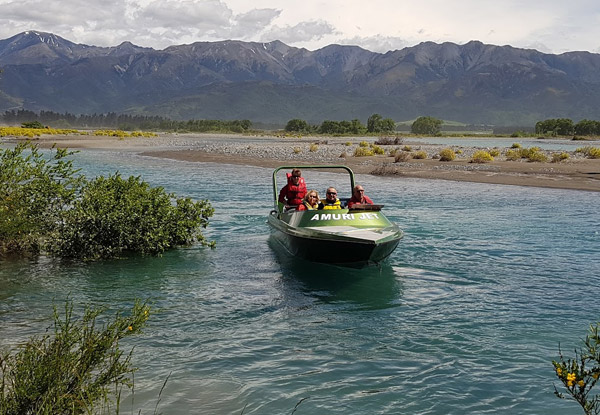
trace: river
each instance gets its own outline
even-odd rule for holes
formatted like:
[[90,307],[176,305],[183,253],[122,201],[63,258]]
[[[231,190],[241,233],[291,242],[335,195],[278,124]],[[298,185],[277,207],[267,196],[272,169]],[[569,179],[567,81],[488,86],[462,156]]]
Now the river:
[[[564,190],[359,175],[357,179],[376,203],[384,203],[384,212],[405,231],[405,238],[383,266],[357,271],[306,262],[290,258],[270,241],[266,217],[272,206],[271,171],[263,168],[173,161],[137,156],[133,152],[83,151],[76,156],[76,163],[88,177],[120,171],[123,175],[141,175],[143,179],[178,195],[210,200],[216,211],[205,234],[218,245],[214,250],[197,246],[170,251],[161,257],[140,257],[91,263],[67,263],[43,257],[33,260],[0,262],[0,345],[10,346],[50,327],[52,305],[71,297],[80,311],[83,305],[101,305],[113,310],[130,308],[135,298],[149,299],[155,310],[144,333],[125,344],[135,346],[135,394],[126,411],[153,413],[164,380],[168,380],[157,409],[164,414],[290,414],[299,402],[295,414],[502,414],[551,414],[580,413],[576,404],[555,398],[553,384],[558,386],[551,361],[557,358],[559,342],[568,357],[584,336],[590,323],[600,320],[597,303],[600,294],[600,215],[596,193]],[[322,192],[325,185],[338,179],[332,173],[305,172],[307,183]]]

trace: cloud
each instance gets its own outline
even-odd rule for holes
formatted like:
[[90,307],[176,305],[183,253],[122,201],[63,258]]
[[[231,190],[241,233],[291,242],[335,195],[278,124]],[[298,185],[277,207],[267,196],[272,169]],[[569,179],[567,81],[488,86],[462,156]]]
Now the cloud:
[[214,30],[222,27],[226,29],[231,26],[232,11],[223,3],[217,0],[168,0],[170,1],[157,0],[138,10],[135,14],[136,19],[139,24],[167,28],[195,28],[198,30]]
[[253,39],[253,37],[261,33],[264,29],[272,24],[273,20],[280,16],[282,10],[266,8],[268,9],[254,9],[248,12],[236,15],[234,18],[235,23],[231,30],[231,38],[244,39]]
[[293,26],[286,25],[282,27],[278,26],[274,26],[262,34],[261,38],[265,41],[279,40],[287,44],[292,44],[312,41],[321,39],[327,35],[335,34],[336,32],[335,28],[327,22],[322,20],[318,20],[314,21],[308,21],[299,23]]
[[401,49],[410,45],[405,39],[398,37],[375,35],[376,36],[356,37],[342,39],[339,43],[347,45],[359,45],[363,48],[373,52],[385,53],[389,51]]

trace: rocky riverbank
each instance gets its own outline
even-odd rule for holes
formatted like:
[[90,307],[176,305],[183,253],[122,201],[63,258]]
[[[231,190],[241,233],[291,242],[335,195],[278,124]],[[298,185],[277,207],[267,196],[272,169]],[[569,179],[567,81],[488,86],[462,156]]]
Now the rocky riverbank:
[[[383,155],[360,157],[354,156],[362,141],[372,144],[382,139],[371,137],[366,138],[348,137],[339,138],[258,136],[203,134],[162,134],[152,138],[136,137],[121,139],[110,137],[80,136],[44,136],[38,140],[39,144],[46,147],[53,145],[70,148],[113,149],[138,152],[148,156],[200,162],[212,162],[272,167],[287,164],[344,164],[350,166],[357,173],[490,183],[600,191],[600,159],[588,159],[581,153],[570,150],[541,151],[551,161],[554,153],[566,153],[569,158],[560,162],[530,162],[524,159],[509,162],[505,156],[510,147],[510,140],[505,147],[488,148],[484,139],[479,140],[477,145],[464,146],[427,144],[414,140],[406,139],[379,146],[384,151]],[[499,153],[493,161],[479,164],[470,162],[475,152],[481,150],[494,150]],[[454,161],[440,161],[439,154],[445,148],[452,148],[457,155]],[[391,156],[389,152],[404,153],[399,157]],[[416,158],[419,153],[425,158]]]

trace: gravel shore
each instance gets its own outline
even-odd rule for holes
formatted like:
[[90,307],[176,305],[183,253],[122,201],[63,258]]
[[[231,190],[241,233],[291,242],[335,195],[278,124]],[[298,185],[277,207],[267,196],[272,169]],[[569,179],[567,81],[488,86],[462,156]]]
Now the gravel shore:
[[[510,146],[510,140],[505,141],[507,146],[494,148],[501,153],[491,162],[479,164],[469,162],[477,150],[491,150],[484,139],[478,140],[478,145],[461,146],[430,144],[425,144],[415,139],[405,138],[395,144],[379,146],[385,151],[385,155],[354,157],[355,152],[362,140],[370,144],[382,140],[374,137],[289,137],[216,134],[161,134],[152,138],[136,137],[121,139],[110,137],[82,136],[43,136],[37,141],[42,148],[54,145],[65,148],[118,149],[140,153],[148,156],[200,162],[212,162],[270,167],[299,164],[344,164],[352,168],[356,173],[386,175],[513,185],[546,187],[593,191],[600,191],[600,159],[590,159],[575,151],[564,150],[542,151],[551,161],[553,153],[566,152],[569,158],[560,162],[529,162],[525,160],[507,161],[505,155]],[[458,154],[454,161],[445,162],[439,160],[439,152],[445,148],[451,148]],[[388,154],[394,150],[412,155],[405,160],[397,160]],[[420,151],[425,152],[426,159],[413,158]],[[581,147],[587,146],[583,141]]]

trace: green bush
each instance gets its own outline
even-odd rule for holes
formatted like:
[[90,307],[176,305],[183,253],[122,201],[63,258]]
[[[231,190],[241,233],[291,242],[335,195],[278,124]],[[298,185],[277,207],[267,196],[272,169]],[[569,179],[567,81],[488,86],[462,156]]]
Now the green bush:
[[440,158],[440,161],[452,161],[455,159],[456,155],[454,151],[450,148],[446,148],[441,150],[439,154]]
[[494,160],[493,156],[490,155],[489,152],[482,150],[477,150],[473,155],[470,161],[472,163],[484,163],[489,162]]
[[500,150],[499,150],[495,148],[490,150],[489,149],[489,154],[493,157],[498,157],[500,154]]
[[37,147],[29,143],[20,143],[13,149],[0,150],[0,221],[0,255],[9,253],[21,255],[38,254],[45,237],[60,219],[66,207],[72,203],[80,186],[83,182],[83,178],[76,175],[77,171],[66,157],[74,154],[58,148],[50,159],[44,156]]
[[105,309],[86,309],[81,319],[77,321],[73,316],[73,303],[68,301],[65,306],[64,318],[60,317],[56,307],[54,307],[54,326],[53,335],[47,334],[41,337],[33,337],[16,351],[12,353],[1,353],[0,358],[0,413],[8,415],[33,414],[47,415],[62,414],[85,414],[98,413],[99,405],[105,409],[114,404],[117,414],[122,388],[133,386],[132,374],[136,370],[131,364],[132,352],[126,353],[120,348],[120,341],[124,338],[141,332],[150,314],[150,306],[137,300],[129,316],[124,316],[119,313],[109,322],[102,324],[97,320]]
[[366,141],[362,141],[359,143],[359,147],[369,147],[369,143]]
[[87,183],[81,190],[81,197],[75,201],[72,208],[65,212],[48,247],[49,252],[61,257],[91,259],[117,257],[126,252],[138,252],[144,254],[156,255],[176,246],[187,245],[197,240],[204,244],[210,245],[198,231],[200,227],[206,227],[213,210],[207,201],[193,202],[190,198],[176,199],[174,195],[166,193],[162,187],[152,188],[138,177],[130,177],[124,180],[118,173],[106,178],[101,176]]
[[215,246],[205,240],[199,229],[206,227],[213,211],[208,201],[193,202],[190,198],[177,198],[172,194],[168,194],[161,188],[153,188],[135,176],[125,180],[116,174],[107,178],[99,177],[90,181],[78,175],[71,163],[64,158],[72,153],[58,149],[53,157],[47,161],[35,145],[23,144],[12,150],[4,150],[0,155],[0,181],[3,185],[0,189],[0,254],[31,255],[44,251],[60,257],[87,259],[115,257],[127,252],[134,252],[157,255],[172,247],[199,241],[204,245]]

